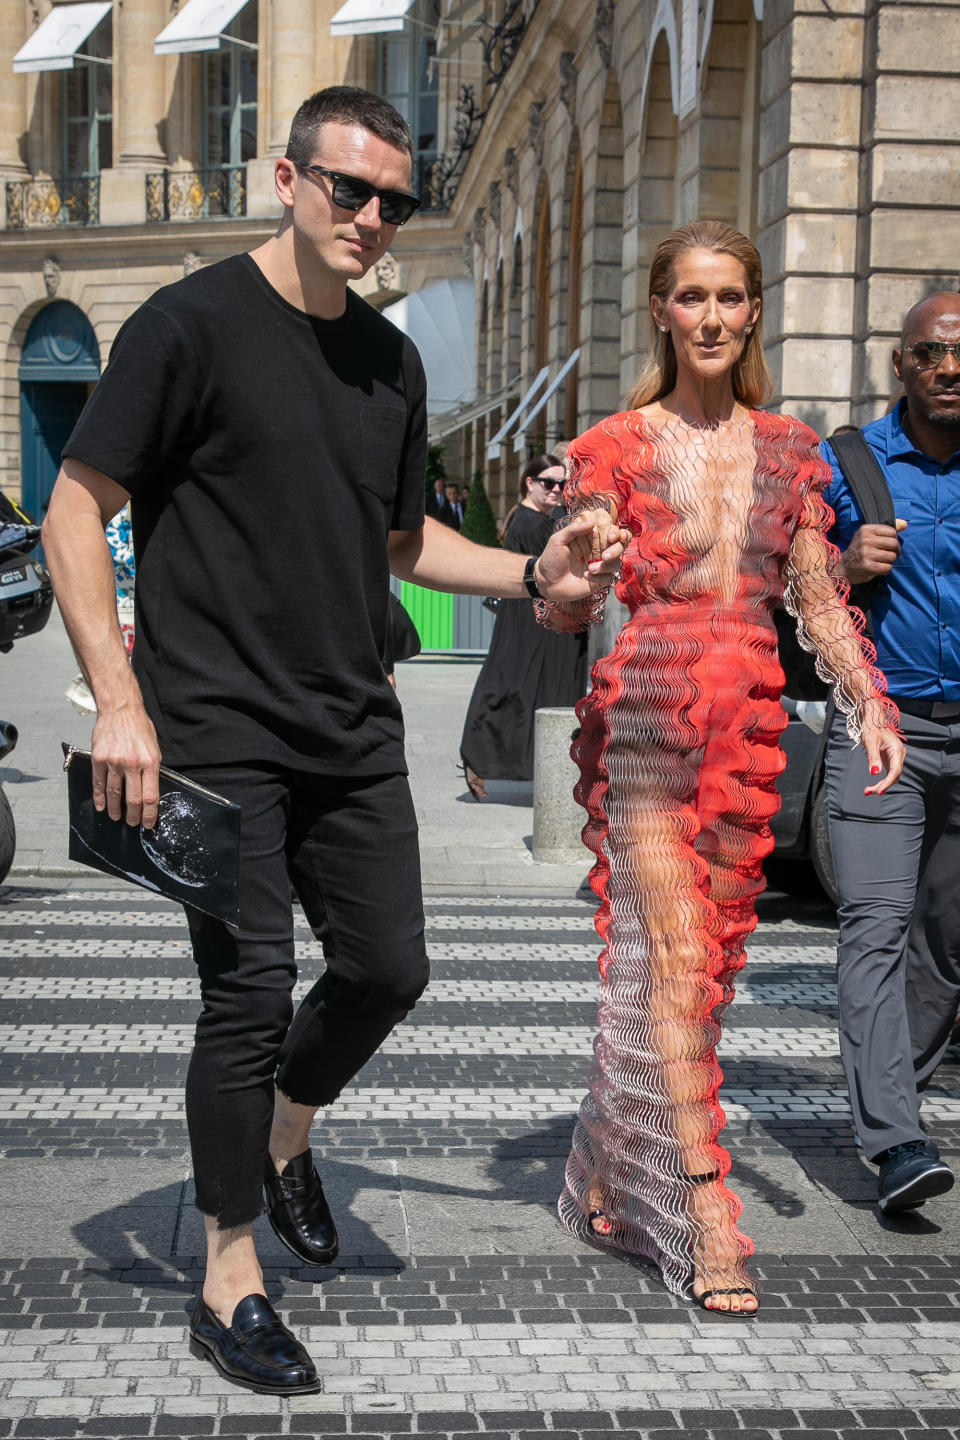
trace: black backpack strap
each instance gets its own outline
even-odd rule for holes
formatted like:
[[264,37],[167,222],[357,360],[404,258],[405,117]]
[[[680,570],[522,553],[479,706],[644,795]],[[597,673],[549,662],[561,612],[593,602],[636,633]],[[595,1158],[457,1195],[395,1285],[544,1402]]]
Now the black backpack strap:
[[831,435],[829,441],[842,472],[852,492],[864,523],[895,526],[895,510],[885,475],[876,456],[859,429]]

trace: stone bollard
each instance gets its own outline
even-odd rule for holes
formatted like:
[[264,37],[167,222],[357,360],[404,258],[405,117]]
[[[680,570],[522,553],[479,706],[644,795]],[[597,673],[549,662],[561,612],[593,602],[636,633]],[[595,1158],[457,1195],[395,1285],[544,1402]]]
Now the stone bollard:
[[535,716],[533,835],[532,854],[536,862],[559,863],[588,859],[580,837],[581,830],[586,820],[586,813],[573,799],[573,787],[579,776],[579,770],[570,757],[570,745],[579,725],[574,708],[555,707],[538,709]]

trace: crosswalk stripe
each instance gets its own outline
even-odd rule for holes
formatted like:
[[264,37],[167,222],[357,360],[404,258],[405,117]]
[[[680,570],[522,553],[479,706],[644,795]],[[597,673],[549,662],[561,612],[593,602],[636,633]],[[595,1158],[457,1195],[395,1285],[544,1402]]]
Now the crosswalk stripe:
[[[517,1026],[436,1026],[406,1023],[389,1035],[379,1053],[401,1055],[464,1056],[543,1056],[590,1057],[595,1032],[592,1027],[573,1025],[565,1027]],[[4,1053],[111,1054],[189,1053],[193,1045],[193,1025],[61,1025],[0,1026],[0,1048]],[[722,1059],[754,1059],[762,1046],[785,1057],[836,1059],[839,1054],[835,1030],[829,1027],[770,1030],[746,1027],[727,1030],[719,1048]]]
[[[0,924],[5,929],[41,933],[48,926],[104,929],[171,929],[186,932],[185,921],[181,910],[166,908],[123,908],[82,911],[71,910],[66,916],[51,908],[39,910],[18,907],[0,909]],[[426,912],[426,934],[437,931],[523,932],[579,936],[595,941],[596,935],[592,911],[587,911],[581,916],[468,913],[465,909],[452,913]],[[764,926],[765,933],[802,934],[822,945],[836,944],[836,932],[831,928],[782,925]],[[295,934],[309,936],[311,932],[301,913],[296,910],[294,920]]]
[[[345,1090],[331,1112],[332,1118],[381,1122],[480,1119],[494,1121],[528,1121],[561,1115],[572,1116],[579,1107],[585,1088],[419,1087],[362,1086]],[[63,1121],[80,1119],[182,1121],[183,1100],[181,1087],[146,1088],[40,1087],[0,1088],[0,1118]],[[780,1119],[849,1118],[849,1102],[844,1084],[818,1086],[816,1090],[800,1094],[790,1089],[723,1087],[720,1100],[728,1120],[744,1120],[763,1116]],[[922,1110],[926,1120],[960,1122],[960,1097],[927,1092]]]
[[[196,1000],[199,985],[195,978],[139,977],[49,977],[11,976],[2,981],[5,1000],[92,1000],[96,999],[151,1000]],[[595,1004],[599,997],[599,981],[595,975],[583,980],[433,980],[417,1005],[468,1003],[485,1007],[496,1007],[513,1004],[538,1006]],[[747,976],[738,983],[735,1005],[788,1005],[833,1006],[836,1002],[836,987],[832,980],[784,980]],[[309,980],[296,987],[298,997],[309,989]]]

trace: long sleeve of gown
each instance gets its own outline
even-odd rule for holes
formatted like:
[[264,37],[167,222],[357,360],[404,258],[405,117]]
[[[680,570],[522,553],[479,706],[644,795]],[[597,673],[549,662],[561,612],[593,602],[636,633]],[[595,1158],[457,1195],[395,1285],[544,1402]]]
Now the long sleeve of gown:
[[[562,528],[586,510],[603,508],[622,517],[632,485],[626,466],[627,447],[623,443],[629,435],[629,428],[624,428],[625,415],[612,417],[577,439],[567,451],[568,477],[564,489],[564,503],[567,513],[557,528]],[[608,591],[602,590],[576,602],[535,601],[536,618],[548,628],[563,633],[573,633],[585,631],[603,619]]]
[[784,604],[797,622],[798,642],[813,655],[818,675],[833,688],[836,705],[844,714],[851,739],[858,741],[865,723],[897,729],[900,713],[886,695],[886,680],[876,666],[876,651],[863,633],[865,620],[861,611],[846,604],[850,586],[835,575],[840,553],[826,538],[834,517],[822,494],[831,477],[830,469],[813,443],[800,459],[803,506],[784,571]]

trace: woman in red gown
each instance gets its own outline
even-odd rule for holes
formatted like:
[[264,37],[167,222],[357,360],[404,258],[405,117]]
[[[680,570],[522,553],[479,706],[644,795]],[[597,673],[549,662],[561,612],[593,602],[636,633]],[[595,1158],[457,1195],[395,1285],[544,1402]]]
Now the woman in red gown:
[[[758,1291],[745,1266],[753,1245],[738,1229],[741,1201],[726,1185],[731,1156],[717,1141],[725,1118],[717,1098],[721,1075],[715,1049],[763,886],[762,862],[773,846],[770,822],[780,803],[774,784],[784,762],[778,739],[786,722],[773,609],[783,600],[846,716],[851,737],[867,750],[878,797],[899,776],[903,751],[859,613],[847,610],[825,534],[832,517],[820,495],[830,476],[813,431],[794,419],[760,411],[772,388],[760,340],[762,280],[759,254],[746,238],[719,222],[698,222],[675,231],[658,249],[649,276],[655,351],[625,410],[584,433],[570,449],[566,503],[571,515],[600,506],[633,533],[616,593],[631,611],[610,654],[594,666],[592,693],[577,707],[582,729],[573,751],[582,772],[576,795],[589,814],[583,836],[597,857],[590,881],[601,901],[596,924],[602,940],[599,1033],[558,1209],[573,1233],[654,1260],[670,1290],[727,1314],[755,1314]],[[566,607],[538,603],[542,620],[555,629],[578,629],[601,617],[602,600]],[[593,548],[605,542],[598,523]]]

